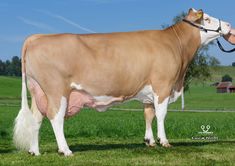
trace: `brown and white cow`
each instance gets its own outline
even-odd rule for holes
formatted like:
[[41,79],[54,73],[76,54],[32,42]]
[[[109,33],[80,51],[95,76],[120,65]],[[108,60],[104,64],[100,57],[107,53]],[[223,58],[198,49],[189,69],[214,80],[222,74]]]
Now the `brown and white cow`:
[[[152,119],[156,114],[158,127],[158,135],[160,142],[163,146],[169,146],[164,127],[164,121],[167,111],[168,102],[174,102],[181,94],[185,72],[195,53],[201,45],[205,44],[223,35],[228,34],[231,28],[229,24],[209,16],[201,10],[190,9],[184,20],[164,30],[154,30],[131,32],[100,34],[88,34],[84,35],[72,34],[36,35],[30,36],[25,42],[22,51],[22,107],[15,121],[14,136],[15,143],[18,148],[26,150],[35,155],[39,155],[38,135],[43,116],[49,117],[55,134],[58,146],[60,152],[67,156],[72,154],[68,146],[65,138],[63,129],[65,116],[71,116],[77,113],[84,106],[95,108],[99,111],[103,111],[114,104],[134,99],[141,101],[145,104],[146,128],[145,140],[148,140],[150,145],[154,144],[154,140],[151,127]],[[28,109],[26,80],[32,99],[32,108]]]

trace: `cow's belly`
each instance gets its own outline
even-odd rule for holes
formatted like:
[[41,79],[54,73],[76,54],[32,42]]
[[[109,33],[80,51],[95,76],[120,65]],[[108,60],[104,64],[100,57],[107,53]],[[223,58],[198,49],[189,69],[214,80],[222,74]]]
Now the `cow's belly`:
[[154,93],[151,85],[149,85],[145,86],[139,93],[138,91],[138,94],[131,99],[134,100],[132,99],[137,100],[143,103],[149,103],[147,104],[153,103],[154,99]]
[[84,90],[83,90],[81,86],[75,84],[71,84],[71,85],[75,90],[72,91],[70,95],[69,100],[68,108],[66,116],[69,117],[74,115],[79,112],[80,112],[81,108],[85,107],[94,108],[98,111],[101,112],[105,111],[108,108],[114,105],[131,100],[137,100],[143,103],[153,103],[153,91],[151,86],[150,85],[146,86],[140,91],[139,90],[138,94],[131,98],[125,98],[125,96],[116,97],[110,96],[93,96],[89,94]]

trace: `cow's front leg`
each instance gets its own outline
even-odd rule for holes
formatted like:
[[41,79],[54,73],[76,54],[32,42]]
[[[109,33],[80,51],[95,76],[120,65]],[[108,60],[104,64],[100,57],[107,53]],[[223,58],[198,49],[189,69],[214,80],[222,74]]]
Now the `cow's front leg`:
[[144,140],[145,144],[150,147],[154,147],[156,145],[153,134],[152,129],[152,122],[155,116],[154,109],[152,104],[145,104],[144,107],[144,113],[146,125],[146,128]]
[[157,126],[158,130],[157,134],[159,139],[160,139],[160,144],[164,147],[169,147],[171,146],[168,141],[166,137],[165,129],[164,125],[165,117],[167,113],[167,109],[169,100],[169,97],[166,98],[162,101],[164,102],[159,103],[158,98],[158,96],[156,95],[154,95],[154,100],[155,114],[157,118]]
[[72,151],[69,148],[66,141],[64,134],[64,128],[63,130],[64,124],[64,118],[67,107],[67,99],[64,97],[62,97],[61,100],[59,112],[56,114],[54,118],[50,120],[50,121],[52,125],[57,142],[59,150],[58,149],[59,153],[62,153],[66,156],[68,156],[72,155]]

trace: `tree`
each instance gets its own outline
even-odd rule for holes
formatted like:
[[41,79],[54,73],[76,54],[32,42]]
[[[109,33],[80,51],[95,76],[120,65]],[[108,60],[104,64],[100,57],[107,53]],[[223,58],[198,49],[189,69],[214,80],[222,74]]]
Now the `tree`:
[[19,57],[15,56],[11,59],[11,62],[10,60],[6,60],[5,62],[1,60],[0,61],[0,75],[11,76],[21,76],[21,61]]
[[229,75],[227,74],[223,76],[221,81],[224,82],[232,82],[232,77]]
[[11,64],[11,68],[12,76],[21,76],[21,61],[18,56],[14,56],[12,59]]
[[[216,67],[220,65],[220,62],[217,58],[213,57],[209,57],[209,66],[214,67]],[[235,65],[235,64],[234,63],[234,65]]]
[[0,61],[0,75],[5,75],[5,70],[6,72],[5,67],[6,69],[5,64],[1,59]]
[[234,63],[233,61],[232,66],[235,67],[235,62]]
[[5,75],[7,76],[11,76],[12,72],[11,68],[11,64],[10,60],[7,60],[5,63],[6,68],[5,69]]

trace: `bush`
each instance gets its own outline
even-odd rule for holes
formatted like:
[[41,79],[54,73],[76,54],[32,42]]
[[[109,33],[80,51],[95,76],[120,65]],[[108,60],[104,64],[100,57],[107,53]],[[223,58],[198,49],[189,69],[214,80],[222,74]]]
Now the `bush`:
[[229,75],[227,74],[222,77],[222,82],[228,82],[228,81],[232,82],[232,77]]

